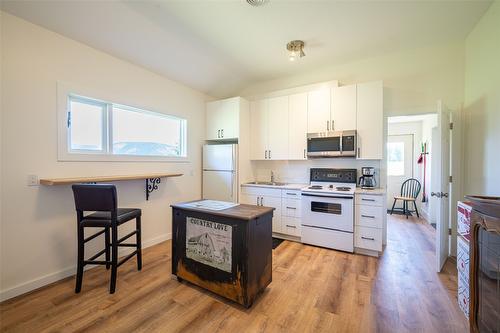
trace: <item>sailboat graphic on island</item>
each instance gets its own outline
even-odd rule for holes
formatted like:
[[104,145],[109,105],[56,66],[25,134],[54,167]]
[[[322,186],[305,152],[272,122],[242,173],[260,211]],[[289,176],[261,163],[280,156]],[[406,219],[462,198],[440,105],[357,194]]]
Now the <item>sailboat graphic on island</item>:
[[196,219],[192,218],[196,221],[188,220],[186,224],[186,257],[199,262],[227,272],[231,272],[231,248],[232,230],[231,226],[224,225],[224,228],[221,228],[218,223]]

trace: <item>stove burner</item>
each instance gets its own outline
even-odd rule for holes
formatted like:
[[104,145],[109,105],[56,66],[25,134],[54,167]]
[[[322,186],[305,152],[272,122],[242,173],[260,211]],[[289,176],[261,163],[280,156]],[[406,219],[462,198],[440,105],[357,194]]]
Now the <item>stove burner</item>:
[[310,189],[314,189],[319,190],[323,188],[321,185],[315,185],[308,187]]
[[349,191],[352,189],[349,187],[336,187],[336,190],[341,191]]

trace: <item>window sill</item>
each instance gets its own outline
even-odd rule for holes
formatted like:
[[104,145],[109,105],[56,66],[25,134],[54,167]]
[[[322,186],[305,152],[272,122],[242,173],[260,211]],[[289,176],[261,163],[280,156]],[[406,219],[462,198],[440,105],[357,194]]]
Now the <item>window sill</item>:
[[179,163],[191,163],[189,157],[172,157],[150,156],[142,156],[120,155],[87,154],[83,153],[64,153],[58,155],[58,162],[137,162],[156,162]]

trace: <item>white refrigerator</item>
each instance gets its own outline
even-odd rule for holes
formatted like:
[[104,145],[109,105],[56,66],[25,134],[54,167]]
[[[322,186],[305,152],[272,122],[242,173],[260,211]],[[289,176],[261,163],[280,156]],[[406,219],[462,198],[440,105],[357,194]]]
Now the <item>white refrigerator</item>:
[[203,147],[203,184],[202,193],[203,199],[219,200],[238,203],[238,192],[237,153],[237,144],[205,144]]

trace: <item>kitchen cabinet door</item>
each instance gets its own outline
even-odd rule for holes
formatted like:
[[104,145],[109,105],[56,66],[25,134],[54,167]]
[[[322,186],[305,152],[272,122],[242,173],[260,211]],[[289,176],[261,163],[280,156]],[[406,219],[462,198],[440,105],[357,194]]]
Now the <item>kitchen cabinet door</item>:
[[357,106],[356,108],[357,100],[356,85],[345,86],[332,88],[332,98],[331,102],[332,108],[331,112],[332,114],[332,119],[331,128],[336,131],[352,130],[356,130],[356,120]]
[[262,160],[267,159],[268,141],[268,135],[269,131],[268,124],[268,99],[263,99],[251,102],[250,107],[250,155],[252,160]]
[[271,98],[268,101],[268,131],[269,129],[268,138],[268,159],[277,160],[284,160],[288,159],[288,137],[289,131],[288,127],[289,109],[289,100],[288,96],[283,96],[279,97]]
[[307,144],[307,130],[308,132],[307,124],[308,120],[307,111],[307,102],[308,96],[306,92],[289,96],[289,116],[288,155],[290,160],[306,160]]
[[208,102],[206,108],[206,140],[237,139],[239,136],[239,123],[240,101],[240,97],[238,97],[228,99]]
[[327,131],[331,129],[330,124],[330,104],[331,100],[330,93],[330,88],[325,88],[323,89],[316,90],[308,93],[308,133],[312,133],[323,132]]
[[234,98],[226,99],[221,101],[221,107],[219,120],[221,131],[221,139],[237,139],[239,136],[239,122],[240,100],[239,96]]
[[220,140],[220,130],[221,128],[220,123],[221,114],[222,106],[221,108],[222,101],[214,101],[206,103],[206,140]]
[[383,159],[383,86],[382,81],[363,83],[357,85],[357,106],[356,127],[358,136],[357,141],[358,150],[357,155],[358,159]]
[[260,196],[255,195],[251,194],[243,194],[243,192],[240,196],[239,203],[243,204],[254,205],[258,205],[260,201]]
[[282,232],[281,219],[281,197],[262,196],[262,205],[268,207],[274,207],[275,209],[273,213],[272,230],[274,232],[278,232],[278,233]]

